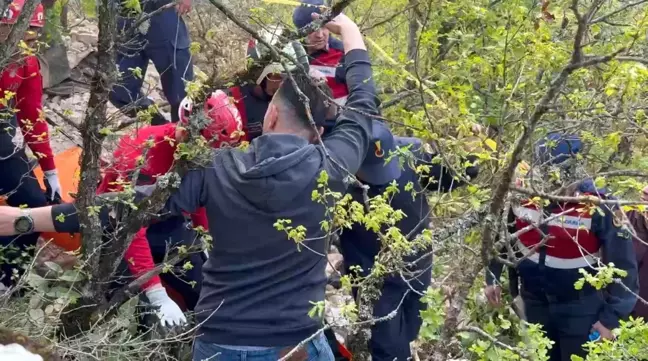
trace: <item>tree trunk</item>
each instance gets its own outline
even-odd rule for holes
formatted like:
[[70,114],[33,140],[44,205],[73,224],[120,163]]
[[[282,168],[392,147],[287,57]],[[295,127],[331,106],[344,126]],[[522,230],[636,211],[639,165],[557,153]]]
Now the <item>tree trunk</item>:
[[[40,0],[26,0],[23,7],[22,11],[8,36],[7,40],[0,44],[0,68],[4,68],[10,63],[16,49],[16,45],[22,40],[26,31],[29,27],[30,21],[36,7],[40,4]],[[6,1],[7,6],[11,2]]]
[[71,310],[62,319],[64,333],[69,337],[86,330],[96,321],[93,316],[93,310],[98,306],[105,303],[105,292],[108,285],[107,281],[113,274],[102,274],[100,264],[105,255],[102,249],[102,226],[94,208],[97,204],[96,199],[96,191],[100,178],[100,158],[104,136],[99,132],[108,125],[106,115],[108,96],[115,78],[115,48],[117,4],[116,0],[102,0],[98,7],[99,32],[98,41],[96,70],[91,81],[91,92],[81,130],[83,137],[83,151],[80,159],[81,177],[77,194],[76,204],[79,212],[80,231],[82,238],[82,252],[88,265],[90,276],[82,287],[82,297],[79,301],[80,305],[93,307],[79,307],[79,304],[71,306]]

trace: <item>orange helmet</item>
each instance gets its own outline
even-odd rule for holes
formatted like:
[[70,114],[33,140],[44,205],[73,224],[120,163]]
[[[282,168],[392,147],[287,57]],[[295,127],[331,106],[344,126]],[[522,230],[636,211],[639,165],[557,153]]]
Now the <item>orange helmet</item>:
[[[204,104],[204,111],[207,118],[211,120],[201,131],[201,135],[210,142],[213,148],[218,148],[226,144],[232,144],[237,143],[241,135],[242,125],[241,117],[236,107],[231,102],[227,94],[221,90],[217,90],[211,94]],[[179,118],[183,124],[188,124],[193,110],[193,102],[189,97],[185,97],[182,101],[179,108]]]
[[[22,11],[24,4],[24,0],[13,0],[7,7],[4,14],[0,20],[0,23],[12,25],[16,23]],[[43,28],[45,24],[45,19],[44,8],[42,4],[38,4],[34,12],[30,21],[30,27],[36,27]]]

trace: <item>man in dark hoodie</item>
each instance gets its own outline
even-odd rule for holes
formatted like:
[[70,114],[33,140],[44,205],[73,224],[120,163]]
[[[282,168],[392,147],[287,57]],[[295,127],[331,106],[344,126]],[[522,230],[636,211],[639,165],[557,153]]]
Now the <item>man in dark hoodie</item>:
[[[359,111],[343,110],[335,127],[321,144],[316,144],[317,134],[307,119],[306,110],[291,81],[284,81],[269,106],[263,125],[263,135],[253,140],[247,150],[223,149],[215,153],[211,167],[192,170],[184,177],[178,190],[170,197],[163,211],[178,216],[182,211],[193,212],[203,205],[206,209],[210,231],[215,241],[208,260],[203,267],[203,287],[196,310],[199,327],[194,347],[194,360],[238,360],[244,357],[253,357],[258,360],[277,360],[291,352],[299,343],[317,332],[322,326],[322,320],[308,315],[314,303],[325,301],[326,235],[319,223],[325,218],[326,206],[312,201],[311,195],[323,170],[328,174],[328,187],[334,192],[345,192],[349,175],[357,172],[369,147],[373,116],[378,114],[376,93],[368,54],[358,26],[343,14],[325,26],[332,32],[341,35],[346,51],[346,80],[350,90],[348,106]],[[0,206],[0,235],[22,234],[37,231],[75,232],[79,228],[77,211],[72,203],[26,210]],[[322,124],[328,112],[326,99],[306,76],[295,74],[294,78],[301,90],[310,100],[311,113],[317,124]],[[320,334],[296,349],[291,360],[332,360],[333,356],[324,336]],[[299,247],[283,233],[276,230],[274,224],[281,219],[290,219],[295,226],[300,225],[306,228],[304,247]],[[102,208],[101,213],[105,220],[112,212]]]

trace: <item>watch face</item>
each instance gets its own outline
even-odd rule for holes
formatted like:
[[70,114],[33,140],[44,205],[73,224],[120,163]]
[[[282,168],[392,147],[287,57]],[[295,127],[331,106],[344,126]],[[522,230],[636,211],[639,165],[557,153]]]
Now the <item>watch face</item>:
[[28,217],[23,216],[18,218],[15,222],[15,230],[20,233],[26,233],[31,231],[32,229],[32,224],[33,226],[31,219]]

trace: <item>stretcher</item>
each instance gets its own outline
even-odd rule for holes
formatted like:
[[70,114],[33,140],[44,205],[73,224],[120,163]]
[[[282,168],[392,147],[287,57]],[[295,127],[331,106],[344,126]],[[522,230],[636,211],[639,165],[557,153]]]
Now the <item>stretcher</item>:
[[[61,198],[61,202],[71,202],[74,200],[71,194],[73,194],[77,191],[80,177],[80,169],[79,160],[82,150],[80,147],[72,147],[60,153],[55,156],[55,163],[57,167],[59,179],[62,191]],[[42,232],[41,237],[46,240],[52,240],[53,243],[67,251],[75,251],[79,249],[81,245],[80,234],[76,234],[49,232]],[[46,188],[43,180],[44,176],[39,165],[33,170],[36,176],[42,189]]]

